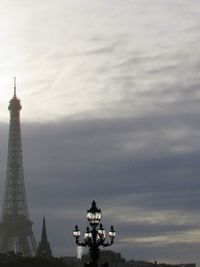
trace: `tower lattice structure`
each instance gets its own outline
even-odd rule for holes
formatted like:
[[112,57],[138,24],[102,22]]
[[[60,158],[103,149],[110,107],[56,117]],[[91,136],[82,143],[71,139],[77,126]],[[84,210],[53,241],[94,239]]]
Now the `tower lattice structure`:
[[36,252],[37,246],[33,232],[32,227],[32,223],[30,219],[28,209],[25,190],[24,177],[23,163],[22,146],[21,138],[20,115],[20,111],[22,107],[19,100],[16,95],[16,80],[14,80],[14,97],[10,100],[8,108],[10,112],[9,138],[8,143],[7,169],[5,190],[3,206],[1,217],[0,228],[0,253],[6,253],[10,251],[13,251],[17,253],[21,253],[25,256],[34,256]]

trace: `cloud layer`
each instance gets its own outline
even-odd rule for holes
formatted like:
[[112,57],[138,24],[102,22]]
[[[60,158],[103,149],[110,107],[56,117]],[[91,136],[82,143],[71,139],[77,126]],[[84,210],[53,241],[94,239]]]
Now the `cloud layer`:
[[[24,166],[25,164],[26,183],[29,205],[38,238],[40,233],[41,217],[46,214],[49,230],[49,238],[57,254],[75,254],[71,232],[74,224],[78,223],[84,232],[86,224],[85,212],[94,198],[103,211],[103,220],[107,229],[111,223],[116,225],[118,236],[116,244],[113,248],[120,252],[128,258],[139,258],[181,261],[179,262],[198,260],[192,249],[188,249],[189,245],[199,246],[199,223],[200,217],[198,213],[199,207],[199,167],[198,160],[200,152],[198,144],[198,128],[195,121],[187,120],[184,115],[175,113],[170,118],[164,114],[152,114],[138,118],[132,118],[72,120],[67,119],[54,124],[23,124]],[[4,126],[2,143],[6,143],[6,131]],[[189,253],[180,255],[187,248]],[[4,147],[2,153],[6,154],[6,147]],[[5,158],[1,165],[5,165]]]

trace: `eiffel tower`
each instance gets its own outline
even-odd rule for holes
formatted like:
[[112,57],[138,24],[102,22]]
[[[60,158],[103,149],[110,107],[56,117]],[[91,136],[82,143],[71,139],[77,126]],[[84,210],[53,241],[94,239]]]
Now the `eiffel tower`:
[[36,252],[37,245],[35,239],[32,228],[32,223],[30,219],[27,205],[25,189],[24,178],[23,164],[22,145],[21,140],[20,117],[20,111],[22,107],[19,100],[16,95],[16,78],[14,78],[14,97],[10,100],[8,108],[10,112],[9,138],[8,145],[7,168],[6,181],[4,199],[0,225],[0,253],[6,253],[12,251],[16,253],[20,253],[25,256],[34,256]]

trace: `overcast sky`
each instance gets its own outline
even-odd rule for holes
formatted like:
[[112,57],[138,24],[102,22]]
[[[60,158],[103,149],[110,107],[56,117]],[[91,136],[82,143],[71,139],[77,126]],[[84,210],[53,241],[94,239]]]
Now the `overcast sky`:
[[13,77],[17,76],[17,93],[22,102],[21,120],[26,190],[30,215],[34,225],[35,236],[39,241],[41,232],[42,216],[46,216],[48,235],[54,255],[76,255],[76,247],[71,233],[74,225],[78,224],[83,234],[87,223],[85,215],[94,198],[97,202],[98,207],[102,208],[104,225],[107,230],[112,223],[116,226],[117,237],[112,249],[128,259],[140,259],[180,263],[187,262],[199,262],[200,238],[200,73],[199,45],[200,41],[200,0],[12,0],[0,0],[0,148],[0,206],[2,206],[5,181],[9,114],[7,109],[9,101],[13,94]]

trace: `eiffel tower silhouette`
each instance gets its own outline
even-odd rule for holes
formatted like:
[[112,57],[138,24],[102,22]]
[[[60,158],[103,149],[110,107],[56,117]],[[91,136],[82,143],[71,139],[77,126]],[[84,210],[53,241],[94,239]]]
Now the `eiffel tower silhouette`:
[[7,168],[6,181],[4,199],[0,225],[0,253],[6,253],[10,251],[18,252],[25,256],[34,256],[36,252],[37,246],[33,232],[32,227],[32,223],[30,219],[28,209],[25,190],[24,177],[23,163],[22,146],[21,138],[20,115],[20,111],[22,107],[20,101],[16,95],[16,78],[14,78],[14,97],[10,100],[8,108],[10,112],[9,138],[8,145]]

